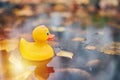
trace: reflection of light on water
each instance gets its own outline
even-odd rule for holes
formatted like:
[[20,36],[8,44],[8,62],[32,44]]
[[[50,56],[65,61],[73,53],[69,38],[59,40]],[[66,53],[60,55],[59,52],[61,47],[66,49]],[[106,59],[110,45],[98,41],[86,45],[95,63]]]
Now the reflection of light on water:
[[28,71],[24,72],[25,73],[18,75],[20,76],[15,77],[15,80],[27,80],[28,76],[30,76],[32,73],[32,71]]
[[18,59],[12,54],[9,59],[9,60],[13,65],[15,68],[14,67],[15,71],[19,71],[18,72],[23,70],[23,66],[19,59]]
[[[28,79],[33,80],[38,80],[35,78],[35,74],[34,76],[33,72],[36,67],[35,66],[31,66],[29,67],[25,70],[24,71],[23,73],[15,77],[15,80],[30,80]],[[29,77],[30,77],[30,78],[29,79]]]
[[[20,57],[16,55],[16,56],[12,54],[9,58],[9,60],[12,64],[13,67],[15,67],[10,70],[13,71],[12,73],[15,74],[19,74],[15,76],[14,80],[27,80],[28,77],[33,74],[33,72],[35,68],[35,66],[33,66],[25,67],[22,63],[20,58],[18,58]],[[12,70],[12,69],[13,69],[14,70]]]
[[23,68],[22,64],[18,62],[19,63],[15,63],[14,65],[16,68],[15,67],[16,70],[14,71],[18,71],[18,72],[23,70]]

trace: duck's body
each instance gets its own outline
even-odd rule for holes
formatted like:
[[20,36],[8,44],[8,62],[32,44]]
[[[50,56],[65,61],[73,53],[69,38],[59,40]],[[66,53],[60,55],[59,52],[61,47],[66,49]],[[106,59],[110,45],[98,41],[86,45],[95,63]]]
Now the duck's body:
[[46,43],[37,44],[34,42],[29,42],[22,38],[20,42],[20,46],[21,54],[23,57],[25,59],[33,61],[41,61],[49,59],[53,57],[54,56],[54,52],[51,46]]
[[36,27],[33,31],[32,34],[34,41],[35,42],[29,42],[27,41],[23,38],[21,38],[20,43],[20,51],[23,58],[27,60],[34,61],[42,61],[52,58],[54,56],[54,52],[52,48],[48,43],[47,45],[47,40],[50,39],[51,39],[55,36],[51,36],[51,34],[50,34],[48,29],[44,26],[40,27],[42,26],[40,26]]
[[52,47],[48,44],[47,45],[47,40],[53,40],[54,35],[51,35],[47,27],[43,26],[39,26],[35,28],[32,33],[32,36],[34,40],[34,42],[29,42],[24,39],[25,38],[21,38],[20,43],[20,51],[23,58],[23,60],[24,64],[29,66],[30,65],[36,65],[35,72],[34,70],[35,74],[35,75],[38,79],[39,80],[47,80],[47,79],[49,75],[49,68],[47,66],[48,63],[54,55],[54,52]]

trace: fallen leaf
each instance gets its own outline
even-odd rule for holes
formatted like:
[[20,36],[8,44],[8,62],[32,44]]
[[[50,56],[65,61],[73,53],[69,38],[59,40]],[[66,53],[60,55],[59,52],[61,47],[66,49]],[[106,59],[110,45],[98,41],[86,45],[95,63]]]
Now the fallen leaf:
[[75,0],[77,4],[89,4],[90,2],[90,0]]
[[14,11],[15,15],[20,16],[32,16],[33,14],[33,13],[29,6],[25,6],[23,9],[19,10],[20,9],[15,9]]
[[112,42],[112,43],[99,47],[98,51],[105,53],[103,54],[116,55],[120,55],[120,42]]
[[72,39],[72,41],[76,41],[83,42],[85,41],[85,38],[77,37],[76,37]]
[[58,30],[58,32],[62,32],[65,31],[65,27],[59,27]]
[[1,47],[0,45],[0,50],[6,50],[8,52],[13,50],[17,48],[18,46],[19,40],[15,38],[11,39],[9,39],[1,40],[0,43]]
[[52,31],[57,32],[61,32],[65,31],[65,27],[54,27],[54,26],[49,29]]
[[57,56],[60,56],[70,58],[71,58],[72,60],[73,54],[72,52],[65,51],[61,51],[57,53]]
[[54,6],[54,10],[57,11],[63,11],[67,8],[65,6],[61,4],[56,4],[58,5]]
[[95,50],[97,48],[95,46],[89,45],[85,47],[87,48],[85,49],[90,50]]

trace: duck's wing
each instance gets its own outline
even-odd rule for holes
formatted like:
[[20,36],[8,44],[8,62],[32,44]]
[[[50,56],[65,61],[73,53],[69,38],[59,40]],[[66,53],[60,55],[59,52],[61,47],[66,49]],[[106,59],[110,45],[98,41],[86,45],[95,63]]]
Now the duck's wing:
[[31,44],[34,44],[31,42],[26,41],[24,38],[21,38],[20,43],[19,47],[20,45],[20,52],[22,55],[23,58],[24,56],[23,55],[28,53],[28,52],[30,49]]
[[[30,43],[23,38],[21,38],[20,41],[20,52],[25,46],[26,48]],[[27,45],[27,46],[26,46],[26,45]]]
[[34,42],[29,42],[27,41],[23,38],[21,38],[20,43],[20,51],[21,55],[24,59],[36,61],[40,61],[49,59],[53,57],[54,55],[53,50],[50,46],[45,44],[46,47],[36,46]]

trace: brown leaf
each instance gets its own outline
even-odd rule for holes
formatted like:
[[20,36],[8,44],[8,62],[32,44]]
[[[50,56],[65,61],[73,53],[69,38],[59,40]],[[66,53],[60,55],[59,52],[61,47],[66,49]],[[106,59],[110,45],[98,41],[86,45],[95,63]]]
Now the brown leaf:
[[15,15],[20,16],[32,16],[33,14],[33,13],[30,7],[29,6],[25,6],[23,9],[19,10],[18,9],[14,10]]
[[51,31],[58,32],[64,32],[65,31],[65,27],[54,27],[54,26],[50,28]]
[[112,43],[99,47],[98,51],[100,51],[106,54],[113,55],[120,55],[120,42],[112,42]]

